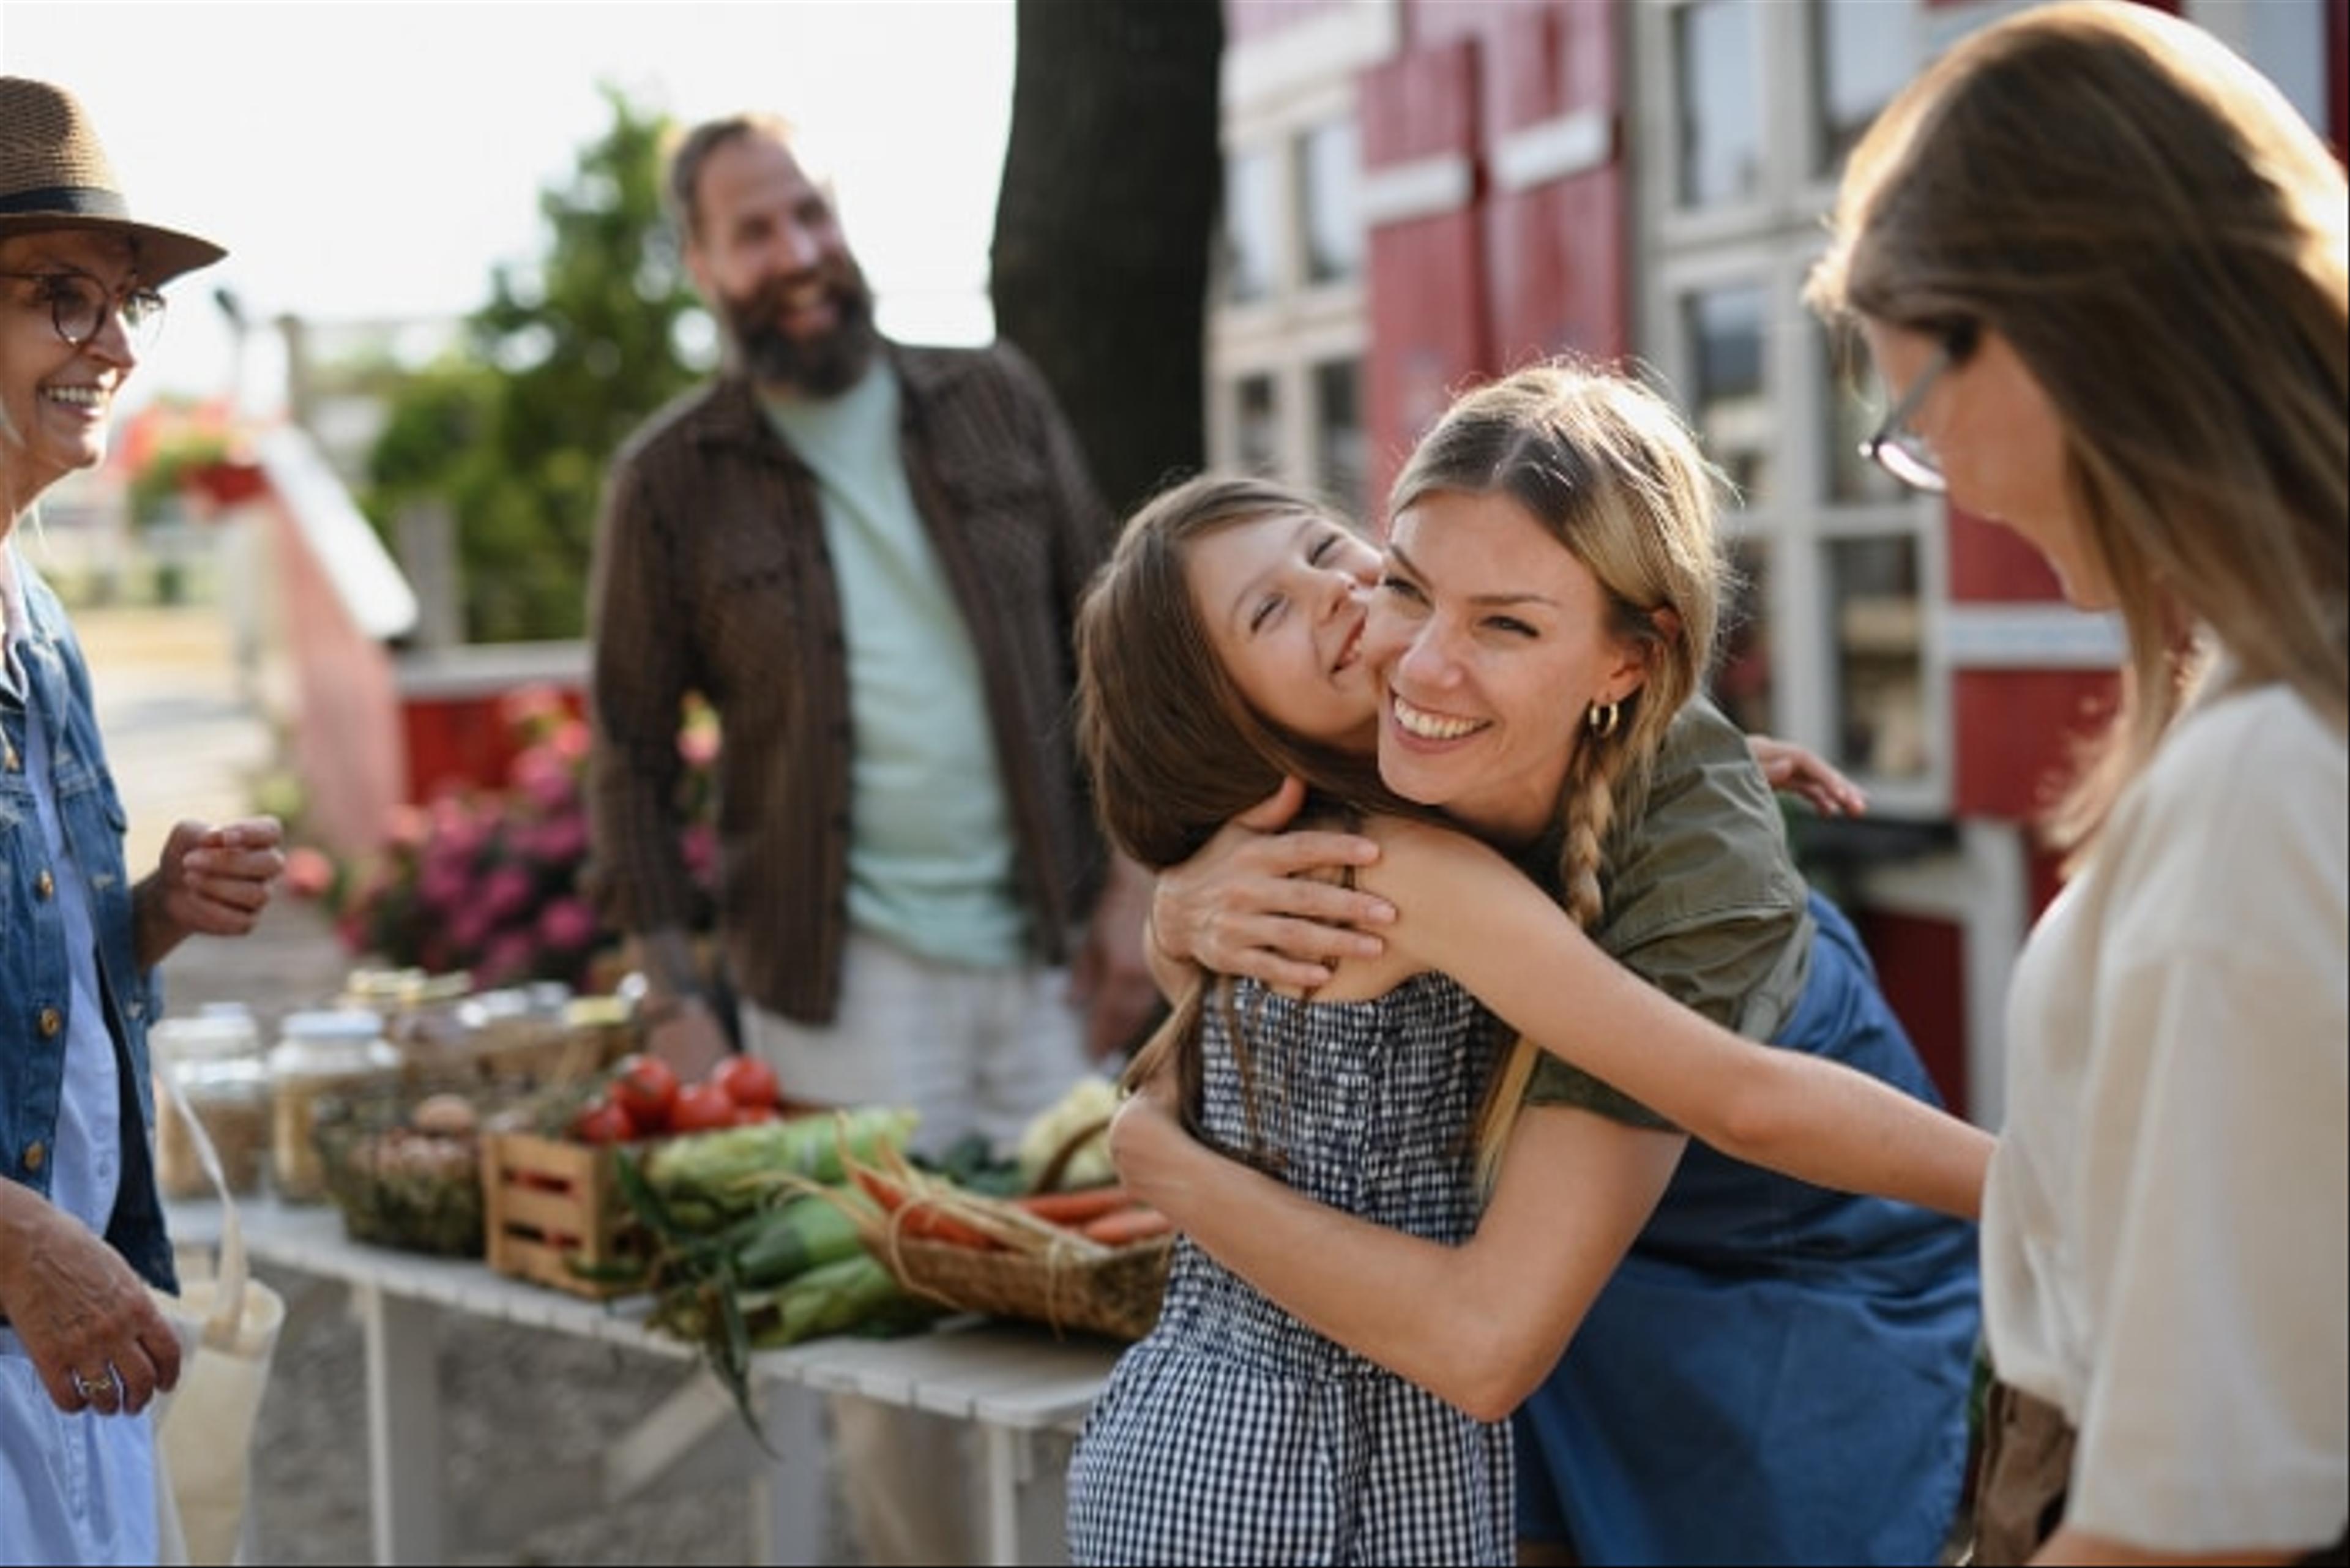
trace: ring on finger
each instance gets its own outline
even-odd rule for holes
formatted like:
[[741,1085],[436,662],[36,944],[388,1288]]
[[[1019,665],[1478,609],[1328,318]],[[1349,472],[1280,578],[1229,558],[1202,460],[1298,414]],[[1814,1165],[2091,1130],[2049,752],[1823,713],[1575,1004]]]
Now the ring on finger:
[[78,1368],[70,1370],[69,1378],[77,1395],[86,1400],[93,1400],[100,1390],[111,1386],[114,1381],[114,1375],[110,1368],[98,1377],[87,1378]]

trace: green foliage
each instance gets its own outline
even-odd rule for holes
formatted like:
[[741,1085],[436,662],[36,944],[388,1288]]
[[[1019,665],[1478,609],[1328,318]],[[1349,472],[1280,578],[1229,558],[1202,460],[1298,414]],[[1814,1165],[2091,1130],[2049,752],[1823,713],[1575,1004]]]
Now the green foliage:
[[550,240],[544,258],[529,267],[494,270],[489,301],[467,319],[467,348],[406,380],[392,396],[388,423],[370,456],[365,510],[388,538],[399,512],[415,502],[445,504],[455,519],[468,638],[487,642],[575,637],[581,632],[593,529],[605,464],[637,424],[702,374],[679,349],[681,321],[700,311],[660,209],[660,150],[667,117],[639,111],[608,84],[601,89],[614,118],[606,136],[582,150],[569,181],[542,192],[539,204]]
[[155,525],[172,515],[187,472],[224,462],[228,452],[228,437],[219,431],[193,430],[172,436],[160,445],[132,479],[128,495],[133,523],[143,528]]

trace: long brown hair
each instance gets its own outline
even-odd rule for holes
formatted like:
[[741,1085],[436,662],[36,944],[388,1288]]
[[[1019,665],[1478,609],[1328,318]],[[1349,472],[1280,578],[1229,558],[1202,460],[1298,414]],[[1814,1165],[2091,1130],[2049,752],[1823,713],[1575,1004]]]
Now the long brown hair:
[[[1076,735],[1079,752],[1092,777],[1096,812],[1113,844],[1154,873],[1191,858],[1228,820],[1266,799],[1291,775],[1307,784],[1309,812],[1383,811],[1430,815],[1391,795],[1379,783],[1375,760],[1303,737],[1259,715],[1236,686],[1214,648],[1187,575],[1188,554],[1198,542],[1232,527],[1285,516],[1321,518],[1342,529],[1350,524],[1311,497],[1270,480],[1208,474],[1180,483],[1147,502],[1126,524],[1111,556],[1089,585],[1076,617]],[[1195,983],[1129,1064],[1124,1081],[1134,1085],[1173,1061],[1186,1121],[1195,1132],[1201,1075],[1197,1033],[1211,988]],[[1232,1032],[1247,1116],[1254,1124],[1254,1088],[1238,1022]],[[1213,999],[1229,1005],[1230,982],[1217,979]]]
[[[1525,368],[1460,398],[1418,446],[1390,491],[1391,517],[1433,492],[1504,495],[1514,501],[1595,576],[1606,598],[1611,635],[1641,651],[1647,674],[1611,722],[1582,729],[1558,801],[1560,858],[1554,874],[1566,911],[1586,930],[1596,928],[1603,912],[1601,883],[1614,833],[1637,821],[1644,806],[1652,764],[1673,718],[1700,686],[1711,658],[1726,572],[1716,534],[1721,480],[1672,405],[1629,376],[1563,358]],[[1487,1099],[1477,1139],[1481,1164],[1490,1178],[1539,1054],[1534,1044],[1519,1040]]]
[[2073,506],[2118,600],[2130,649],[2115,720],[2052,826],[2076,865],[2205,672],[2211,650],[2192,641],[2199,623],[2217,638],[2245,684],[2286,683],[2340,732],[2350,716],[2350,277],[2343,169],[2280,92],[2225,47],[2193,26],[2119,0],[2067,0],[2010,17],[1962,39],[1894,99],[1855,150],[1834,216],[1834,241],[1807,286],[1814,308],[1937,335],[1984,327],[2009,339],[2061,417]]

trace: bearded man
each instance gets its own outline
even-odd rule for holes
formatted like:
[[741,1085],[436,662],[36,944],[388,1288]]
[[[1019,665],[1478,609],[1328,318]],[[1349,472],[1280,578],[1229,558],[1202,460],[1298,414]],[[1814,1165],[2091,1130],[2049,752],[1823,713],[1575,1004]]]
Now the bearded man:
[[[752,113],[694,127],[671,153],[665,192],[690,274],[727,348],[723,373],[652,418],[619,452],[608,476],[589,593],[595,887],[646,976],[650,1048],[691,1079],[735,1045],[769,1062],[792,1100],[820,1105],[899,1104],[920,1111],[916,1147],[936,1152],[975,1132],[1006,1149],[1029,1119],[1149,1023],[1157,1003],[1141,948],[1147,882],[1099,839],[1069,731],[1074,607],[1115,531],[1070,430],[1035,369],[1007,343],[971,349],[900,346],[877,331],[871,292],[845,237],[831,191],[787,120]],[[696,892],[681,840],[679,717],[689,692],[706,700],[719,718],[717,901],[722,974],[704,972],[686,935]],[[868,1562],[970,1561],[961,1525],[858,1483],[866,1443],[903,1445],[903,1432],[862,1434],[872,1411],[835,1410],[851,1507]],[[937,1471],[900,1452],[879,1461],[938,1501]]]

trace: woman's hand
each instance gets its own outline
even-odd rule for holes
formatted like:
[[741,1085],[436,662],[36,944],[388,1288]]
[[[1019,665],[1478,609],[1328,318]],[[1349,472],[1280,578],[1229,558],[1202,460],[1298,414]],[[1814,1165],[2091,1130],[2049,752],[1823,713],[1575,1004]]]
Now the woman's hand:
[[190,935],[241,936],[251,932],[286,867],[282,826],[274,816],[242,819],[215,826],[192,821],[181,821],[171,829],[155,872],[140,884],[137,894],[139,956],[143,966],[153,966]]
[[1149,929],[1162,957],[1277,986],[1310,990],[1329,982],[1339,961],[1377,958],[1385,942],[1362,928],[1387,925],[1396,918],[1388,900],[1300,873],[1374,864],[1378,846],[1362,836],[1320,831],[1280,831],[1295,815],[1304,799],[1303,785],[1292,778],[1266,801],[1226,825],[1191,860],[1160,873],[1153,897]]
[[0,1200],[0,1307],[36,1367],[54,1404],[62,1411],[135,1415],[145,1409],[156,1393],[175,1386],[181,1369],[180,1340],[140,1279],[116,1251],[64,1211],[19,1185],[0,1183],[9,1190]]
[[1865,792],[1826,761],[1804,746],[1762,734],[1751,734],[1747,742],[1765,778],[1774,790],[1796,794],[1825,816],[1857,815],[1865,813],[1868,805]]

